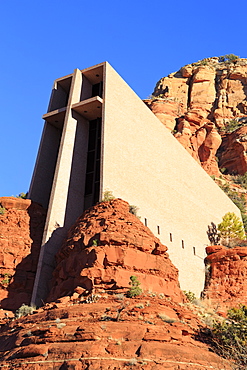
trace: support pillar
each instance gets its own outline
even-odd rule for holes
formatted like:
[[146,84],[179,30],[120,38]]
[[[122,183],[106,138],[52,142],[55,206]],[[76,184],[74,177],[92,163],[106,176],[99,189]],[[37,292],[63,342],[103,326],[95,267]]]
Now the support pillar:
[[82,74],[80,70],[76,69],[73,75],[68,103],[66,110],[61,140],[57,160],[53,183],[50,198],[47,216],[37,270],[31,302],[39,307],[43,303],[49,290],[48,284],[54,269],[54,258],[67,232],[67,228],[64,226],[71,171],[77,126],[78,122],[72,115],[72,105],[80,101],[81,88],[82,84]]

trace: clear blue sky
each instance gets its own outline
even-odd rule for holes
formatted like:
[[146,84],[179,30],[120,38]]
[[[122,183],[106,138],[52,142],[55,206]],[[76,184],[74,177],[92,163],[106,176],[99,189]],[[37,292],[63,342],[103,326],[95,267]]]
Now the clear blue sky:
[[1,73],[0,96],[1,117],[0,122],[0,161],[1,169],[0,196],[15,195],[28,190],[43,126],[42,114],[46,113],[51,88],[54,79],[70,73],[76,68],[82,69],[107,60],[137,93],[141,98],[145,98],[152,93],[156,82],[161,78],[187,64],[208,57],[233,53],[242,57],[247,57],[246,46],[246,0],[240,0],[235,3],[228,0],[187,1],[177,0],[172,1],[164,0],[149,1],[143,0],[122,1],[76,0],[12,0],[0,2],[1,19],[0,26]]

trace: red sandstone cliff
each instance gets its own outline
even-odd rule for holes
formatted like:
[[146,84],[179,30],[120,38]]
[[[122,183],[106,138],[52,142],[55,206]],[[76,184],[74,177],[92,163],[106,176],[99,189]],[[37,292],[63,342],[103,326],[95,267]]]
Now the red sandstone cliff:
[[[218,57],[206,59],[183,67],[177,72],[171,74],[159,80],[153,94],[153,98],[145,101],[154,113],[168,129],[175,130],[175,137],[209,174],[219,176],[219,171],[216,154],[221,145],[222,140],[221,135],[229,121],[233,119],[238,120],[247,116],[247,59],[239,59],[221,62]],[[241,138],[236,137],[232,134],[220,161],[220,167],[227,169],[229,173],[245,173],[247,166],[247,161],[244,155],[245,149],[245,137],[246,127],[242,127],[240,134]],[[236,166],[236,159],[240,153],[241,158],[240,163]],[[246,123],[239,121],[240,126]]]

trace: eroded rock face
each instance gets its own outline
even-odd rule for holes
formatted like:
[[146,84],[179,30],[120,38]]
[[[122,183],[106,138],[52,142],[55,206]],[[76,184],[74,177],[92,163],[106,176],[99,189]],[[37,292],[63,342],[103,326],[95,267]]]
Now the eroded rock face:
[[183,299],[178,282],[178,270],[172,265],[167,253],[167,249],[138,218],[129,212],[129,204],[123,200],[117,199],[110,202],[103,202],[85,212],[77,221],[75,225],[69,231],[67,240],[62,247],[57,256],[57,264],[48,301],[53,301],[65,295],[72,294],[75,289],[80,287],[89,291],[97,288],[108,289],[129,288],[130,276],[135,275],[141,284],[143,290],[166,294],[165,295],[180,303]]
[[23,303],[29,304],[32,292],[41,242],[45,218],[45,212],[43,208],[30,200],[11,197],[0,197],[0,205],[5,209],[4,213],[0,215],[0,300],[1,302],[0,307],[4,309],[15,310]]
[[223,140],[223,147],[220,154],[220,159],[219,164],[221,168],[226,168],[230,174],[238,174],[243,175],[247,170],[247,126],[243,126],[238,129],[232,133],[226,136]]
[[60,302],[49,304],[39,310],[34,314],[11,322],[0,330],[0,356],[1,366],[8,370],[13,368],[35,370],[39,369],[108,370],[116,370],[136,368],[142,370],[183,370],[230,369],[228,363],[209,350],[206,344],[196,339],[196,334],[201,324],[197,316],[186,306],[179,305],[170,299],[155,297],[149,294],[141,296],[135,299],[127,298],[123,295],[102,293],[97,302],[89,304],[64,297]]
[[[153,93],[153,99],[144,101],[167,128],[171,130],[176,130],[175,136],[178,140],[185,148],[202,166],[210,175],[220,176],[218,165],[216,158],[216,152],[220,148],[222,140],[220,132],[229,121],[233,119],[238,119],[247,116],[247,105],[246,101],[247,89],[247,59],[239,59],[233,62],[220,62],[218,58],[207,58],[206,60],[183,67],[177,72],[161,79],[157,84]],[[227,159],[220,163],[220,168],[225,167],[231,174],[233,166],[231,162],[236,158],[241,150],[241,164],[234,170],[241,174],[247,166],[247,162],[240,147],[229,142],[230,147],[226,155]]]
[[215,246],[206,247],[207,256],[205,261],[207,274],[206,277],[205,288],[203,293],[205,298],[209,298],[216,305],[222,308],[236,307],[241,303],[247,305],[247,247],[239,247],[229,248],[217,245]]

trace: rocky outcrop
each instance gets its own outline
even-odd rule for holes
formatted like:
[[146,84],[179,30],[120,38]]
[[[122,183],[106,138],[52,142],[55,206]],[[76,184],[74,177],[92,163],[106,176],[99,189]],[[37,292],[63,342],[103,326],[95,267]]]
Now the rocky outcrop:
[[[209,174],[219,176],[219,170],[216,158],[216,154],[221,145],[221,135],[228,123],[231,119],[239,120],[247,115],[247,105],[246,101],[247,87],[247,59],[239,59],[224,61],[220,58],[214,58],[208,58],[198,62],[182,67],[179,71],[161,79],[157,84],[153,93],[152,99],[145,100],[145,102],[167,128],[175,131],[174,135],[186,149],[202,166]],[[239,149],[237,146],[231,149],[231,155],[237,157]],[[233,168],[224,161],[224,166],[220,162],[220,167],[226,167],[230,174]],[[243,156],[244,164],[241,168],[247,165]]]
[[0,219],[0,300],[1,302],[0,307],[4,309],[15,310],[23,303],[29,304],[32,292],[41,242],[45,218],[45,210],[38,204],[34,203],[30,200],[11,197],[0,197],[1,210]]
[[178,270],[172,265],[167,253],[167,249],[137,217],[129,212],[129,204],[122,200],[116,199],[109,202],[103,202],[90,209],[83,214],[69,231],[67,240],[62,247],[57,256],[57,264],[48,301],[53,301],[63,296],[71,294],[77,290],[84,291],[116,289],[128,289],[130,281],[130,276],[135,275],[138,279],[144,291],[151,291],[163,294],[176,302],[181,302],[183,298],[178,283]]
[[186,305],[178,304],[160,294],[155,297],[153,293],[147,293],[135,298],[128,298],[124,295],[112,291],[110,295],[103,291],[97,298],[97,302],[83,301],[78,302],[78,298],[65,297],[38,310],[35,314],[12,321],[0,330],[0,358],[1,366],[8,370],[15,368],[32,370],[41,369],[58,369],[111,370],[125,369],[156,370],[166,369],[175,370],[183,370],[230,369],[227,362],[215,354],[209,351],[206,344],[197,339],[197,332],[201,325],[199,318]]
[[214,305],[224,309],[232,307],[236,307],[240,304],[244,304],[247,305],[247,247],[239,247],[229,248],[217,245],[215,246],[206,247],[207,256],[205,260],[206,270],[206,280],[203,294],[205,298],[209,298]]
[[228,135],[223,138],[222,146],[219,155],[219,164],[221,168],[226,168],[229,173],[234,174],[238,174],[243,175],[247,170],[247,125],[239,128],[235,131]]

